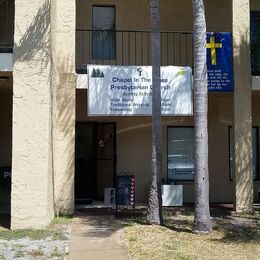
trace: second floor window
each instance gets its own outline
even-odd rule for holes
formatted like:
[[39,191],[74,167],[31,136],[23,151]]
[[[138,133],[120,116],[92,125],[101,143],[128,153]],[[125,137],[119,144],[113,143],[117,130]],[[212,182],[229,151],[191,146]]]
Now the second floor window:
[[250,24],[251,44],[251,56],[252,74],[255,75],[260,75],[260,12],[252,12],[251,15]]
[[2,50],[5,49],[4,52],[9,52],[8,49],[13,47],[14,27],[14,0],[0,0],[0,47]]
[[108,60],[115,59],[115,6],[93,6],[92,19],[93,19],[92,24],[93,33],[92,36],[92,59],[97,59]]

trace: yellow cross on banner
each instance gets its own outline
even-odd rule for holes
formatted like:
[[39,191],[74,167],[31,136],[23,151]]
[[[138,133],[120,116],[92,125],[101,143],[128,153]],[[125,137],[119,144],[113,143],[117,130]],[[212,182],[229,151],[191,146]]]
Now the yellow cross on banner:
[[222,48],[222,43],[215,43],[215,37],[213,36],[211,37],[210,38],[210,43],[207,43],[206,46],[207,48],[211,49],[211,59],[212,65],[216,65],[217,64],[216,51],[217,48]]

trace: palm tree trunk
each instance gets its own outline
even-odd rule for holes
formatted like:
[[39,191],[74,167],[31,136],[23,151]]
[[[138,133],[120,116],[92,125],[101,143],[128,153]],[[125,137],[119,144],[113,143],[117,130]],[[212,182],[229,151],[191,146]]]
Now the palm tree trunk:
[[208,166],[208,128],[207,123],[208,101],[207,76],[206,44],[206,29],[205,12],[203,0],[193,0],[193,14],[194,20],[193,24],[194,38],[194,110],[195,132],[195,179],[194,183],[195,191],[195,213],[193,231],[196,233],[209,233],[212,229],[212,225],[210,217],[209,202],[209,189]]
[[152,160],[151,164],[152,176],[152,180],[150,188],[147,221],[150,224],[154,224],[161,225],[163,221],[162,214],[161,184],[162,155],[161,154],[161,99],[160,76],[160,27],[159,4],[159,0],[150,0],[151,13],[152,41],[152,79],[153,83],[152,96]]

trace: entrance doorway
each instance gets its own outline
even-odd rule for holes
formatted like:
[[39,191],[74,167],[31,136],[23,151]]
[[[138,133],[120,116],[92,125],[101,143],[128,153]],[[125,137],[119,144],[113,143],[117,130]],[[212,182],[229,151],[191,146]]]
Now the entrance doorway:
[[78,122],[76,126],[75,161],[75,204],[90,204],[94,200],[104,200],[104,189],[108,187],[115,187],[116,161],[116,124],[114,123]]
[[12,116],[13,98],[12,75],[10,72],[0,72],[0,112],[1,110],[0,117],[0,172],[0,227],[10,228],[11,212],[11,175],[12,153]]

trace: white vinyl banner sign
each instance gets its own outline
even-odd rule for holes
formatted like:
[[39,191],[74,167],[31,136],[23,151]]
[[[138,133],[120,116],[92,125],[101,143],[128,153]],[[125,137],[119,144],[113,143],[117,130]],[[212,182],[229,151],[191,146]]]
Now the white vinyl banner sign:
[[[88,85],[88,115],[94,116],[111,115],[123,116],[142,115],[152,115],[152,66],[120,66],[88,65],[89,84]],[[192,82],[191,67],[186,67],[166,66],[161,68],[161,109],[162,115],[192,115],[193,110],[192,101]]]

